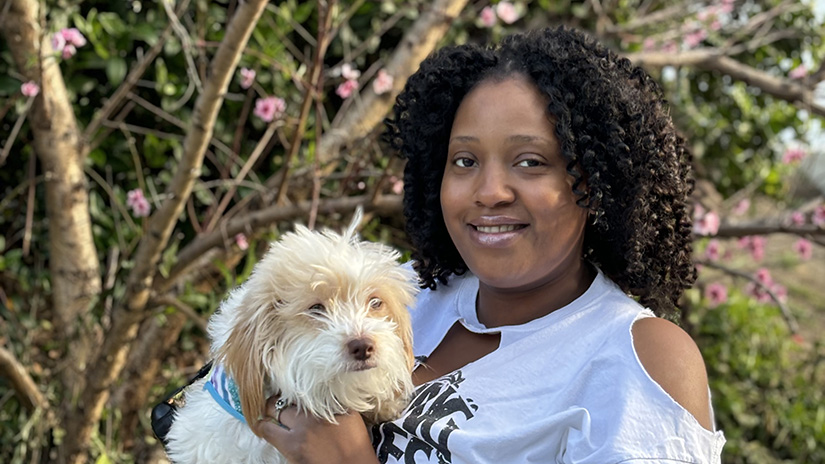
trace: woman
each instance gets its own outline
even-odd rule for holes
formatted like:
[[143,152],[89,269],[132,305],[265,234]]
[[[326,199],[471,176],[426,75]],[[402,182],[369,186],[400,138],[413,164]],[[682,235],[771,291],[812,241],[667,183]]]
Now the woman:
[[696,278],[691,258],[690,156],[674,127],[658,86],[648,75],[578,31],[558,28],[507,37],[498,48],[481,48],[470,45],[444,49],[424,61],[398,98],[387,136],[406,161],[404,206],[408,233],[415,248],[412,262],[425,288],[412,311],[417,365],[413,376],[418,390],[404,416],[366,432],[359,415],[342,416],[338,425],[319,423],[288,408],[277,415],[284,427],[271,422],[264,425],[265,437],[294,462],[376,462],[448,462],[680,462],[700,463],[719,462],[724,436],[714,431],[706,373],[700,353],[688,335],[673,323],[653,315],[672,315],[677,300]]

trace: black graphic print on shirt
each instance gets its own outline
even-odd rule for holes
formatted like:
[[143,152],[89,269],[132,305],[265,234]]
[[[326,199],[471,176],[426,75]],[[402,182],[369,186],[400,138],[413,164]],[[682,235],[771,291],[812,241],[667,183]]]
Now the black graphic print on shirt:
[[414,398],[398,420],[374,426],[372,432],[373,445],[381,463],[403,463],[407,464],[436,462],[440,464],[452,463],[452,457],[448,445],[448,437],[463,424],[473,418],[478,406],[469,398],[463,398],[458,392],[460,384],[465,380],[460,369],[443,377],[421,385],[415,391]]

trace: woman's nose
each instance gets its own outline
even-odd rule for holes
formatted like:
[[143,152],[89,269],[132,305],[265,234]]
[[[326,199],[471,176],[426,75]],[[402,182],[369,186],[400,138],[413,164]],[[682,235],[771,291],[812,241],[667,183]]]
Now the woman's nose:
[[513,186],[506,170],[500,167],[488,166],[482,168],[475,190],[475,200],[478,205],[488,207],[493,207],[511,203],[515,198],[515,192]]

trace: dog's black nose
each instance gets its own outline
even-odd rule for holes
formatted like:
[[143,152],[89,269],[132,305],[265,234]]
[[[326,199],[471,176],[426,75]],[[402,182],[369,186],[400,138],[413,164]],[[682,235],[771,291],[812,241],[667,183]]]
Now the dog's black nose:
[[374,345],[371,339],[365,338],[360,338],[349,341],[347,345],[350,353],[355,360],[364,361],[370,358],[374,351]]

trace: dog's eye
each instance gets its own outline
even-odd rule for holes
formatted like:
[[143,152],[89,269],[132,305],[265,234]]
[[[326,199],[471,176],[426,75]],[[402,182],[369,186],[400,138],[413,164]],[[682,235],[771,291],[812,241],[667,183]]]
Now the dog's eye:
[[325,313],[326,309],[324,305],[319,303],[312,305],[309,309],[309,311],[313,313],[321,313],[321,314]]
[[370,309],[376,310],[377,309],[381,308],[383,304],[383,302],[380,298],[374,297],[370,299],[369,304]]

